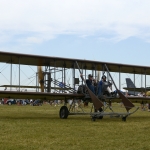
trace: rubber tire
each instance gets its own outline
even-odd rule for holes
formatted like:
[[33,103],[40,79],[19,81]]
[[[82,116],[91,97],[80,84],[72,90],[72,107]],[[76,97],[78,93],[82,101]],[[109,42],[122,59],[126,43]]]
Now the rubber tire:
[[96,121],[96,118],[94,117],[92,117],[92,121]]
[[67,107],[66,106],[62,106],[60,109],[59,114],[60,118],[63,119],[67,119],[69,112]]
[[124,121],[126,121],[126,117],[122,117],[122,121],[126,122]]
[[[99,116],[98,119],[103,119],[103,116]],[[101,108],[98,110],[101,112],[104,110]]]

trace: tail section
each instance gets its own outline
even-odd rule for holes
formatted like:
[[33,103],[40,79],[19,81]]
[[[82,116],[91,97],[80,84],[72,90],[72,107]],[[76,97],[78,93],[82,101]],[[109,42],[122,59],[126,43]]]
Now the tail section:
[[136,88],[136,87],[130,78],[126,78],[127,89],[128,88]]

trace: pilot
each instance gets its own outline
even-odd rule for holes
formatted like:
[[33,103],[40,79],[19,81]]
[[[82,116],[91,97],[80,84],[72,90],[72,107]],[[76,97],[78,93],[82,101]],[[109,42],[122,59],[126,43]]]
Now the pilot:
[[89,89],[95,94],[95,88],[94,83],[95,85],[95,80],[93,79],[93,75],[89,74],[88,76],[88,80],[87,78],[86,83]]
[[[104,93],[101,92],[103,92],[102,87],[103,89],[103,82],[108,82],[106,81],[106,77],[107,76],[103,75],[100,82],[99,81],[98,88],[98,96],[100,96]],[[107,89],[108,93],[112,94],[110,95],[113,96],[114,96],[114,92],[112,92],[112,91],[108,85]],[[111,84],[110,83],[110,85],[111,85]]]

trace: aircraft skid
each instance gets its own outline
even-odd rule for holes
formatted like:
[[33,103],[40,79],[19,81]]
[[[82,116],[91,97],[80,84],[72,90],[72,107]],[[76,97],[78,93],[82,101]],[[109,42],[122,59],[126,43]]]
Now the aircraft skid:
[[[136,112],[139,108],[140,107],[134,107],[135,109],[131,112],[132,111],[124,112],[115,112],[111,107],[108,102],[107,104],[106,102],[106,106],[100,109],[100,111],[95,112],[95,110],[93,105],[92,105],[91,112],[86,112],[84,111],[82,107],[81,108],[79,104],[79,108],[81,109],[81,112],[77,111],[75,107],[75,102],[73,101],[71,105],[69,106],[71,107],[67,107],[66,104],[60,108],[60,110],[59,114],[61,119],[67,119],[69,115],[88,115],[90,116],[92,121],[96,121],[96,119],[103,119],[104,116],[116,117],[120,118],[118,117],[122,118],[122,121],[126,121],[126,118]],[[112,112],[105,112],[109,109]],[[94,109],[94,112],[92,112],[93,111]]]

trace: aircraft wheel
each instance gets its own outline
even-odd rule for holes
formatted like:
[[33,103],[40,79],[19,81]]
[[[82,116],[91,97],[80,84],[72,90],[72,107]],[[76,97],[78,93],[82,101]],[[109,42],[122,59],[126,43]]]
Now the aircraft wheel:
[[126,121],[126,117],[122,117],[122,121]]
[[96,118],[94,117],[92,117],[92,121],[96,121]]
[[103,116],[99,116],[98,119],[103,119]]
[[[99,119],[103,119],[103,116],[99,116],[98,120]],[[104,110],[101,108],[98,110],[101,112]]]
[[61,119],[66,119],[68,116],[69,112],[67,107],[65,106],[63,106],[60,108],[59,115]]
[[[101,108],[98,110],[101,112],[104,110]],[[99,119],[103,119],[103,116],[100,116]]]

